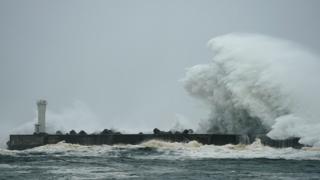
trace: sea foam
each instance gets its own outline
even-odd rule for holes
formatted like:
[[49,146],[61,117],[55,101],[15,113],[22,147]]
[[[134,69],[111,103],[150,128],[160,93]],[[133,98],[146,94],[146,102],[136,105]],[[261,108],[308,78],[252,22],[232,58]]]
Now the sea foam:
[[155,140],[148,141],[137,145],[112,145],[114,146],[104,145],[86,146],[82,145],[70,144],[63,142],[56,144],[47,145],[21,151],[0,150],[0,156],[53,156],[62,160],[65,157],[97,157],[101,158],[105,157],[112,158],[119,158],[146,159],[182,160],[195,159],[253,159],[257,158],[276,159],[314,160],[320,160],[320,149],[316,147],[306,147],[301,149],[287,148],[274,148],[262,145],[258,138],[253,144],[247,145],[240,144],[236,145],[229,144],[224,146],[208,145],[203,145],[195,141],[184,143],[170,142]]

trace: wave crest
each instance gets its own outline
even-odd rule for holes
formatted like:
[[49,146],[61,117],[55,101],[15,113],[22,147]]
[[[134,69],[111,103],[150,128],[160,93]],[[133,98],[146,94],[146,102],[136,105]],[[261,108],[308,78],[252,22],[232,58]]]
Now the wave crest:
[[208,64],[197,65],[188,69],[184,81],[184,86],[187,92],[192,96],[204,102],[210,110],[210,114],[208,120],[200,124],[200,130],[212,133],[260,134],[267,134],[274,138],[282,139],[295,136],[301,138],[301,143],[312,145],[320,144],[320,136],[316,127],[320,126],[318,107],[320,106],[320,84],[319,75],[320,64],[319,58],[296,44],[288,41],[261,35],[239,34],[229,34],[211,39],[208,44],[214,52],[214,56],[212,62]]

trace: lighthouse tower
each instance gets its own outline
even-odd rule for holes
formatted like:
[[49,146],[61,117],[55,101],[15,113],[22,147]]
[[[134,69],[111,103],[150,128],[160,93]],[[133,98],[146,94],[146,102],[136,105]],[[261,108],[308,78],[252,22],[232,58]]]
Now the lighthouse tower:
[[45,116],[46,107],[47,103],[46,100],[39,100],[38,102],[37,100],[38,114],[38,122],[39,123],[35,124],[35,133],[39,134],[40,133],[46,133],[46,129]]

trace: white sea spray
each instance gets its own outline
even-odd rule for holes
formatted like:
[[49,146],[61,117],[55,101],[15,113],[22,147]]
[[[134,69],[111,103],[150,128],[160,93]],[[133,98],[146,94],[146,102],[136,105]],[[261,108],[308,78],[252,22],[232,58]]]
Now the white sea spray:
[[183,80],[185,88],[190,95],[199,99],[207,105],[211,112],[208,119],[200,124],[200,131],[214,133],[228,133],[245,134],[268,133],[269,136],[276,139],[283,139],[291,137],[301,137],[300,143],[316,146],[320,146],[320,135],[319,131],[320,123],[320,61],[319,57],[302,47],[292,42],[262,35],[254,34],[245,34],[235,33],[217,37],[210,40],[208,44],[214,53],[213,59],[210,63],[206,64],[197,65],[188,69],[185,77]]

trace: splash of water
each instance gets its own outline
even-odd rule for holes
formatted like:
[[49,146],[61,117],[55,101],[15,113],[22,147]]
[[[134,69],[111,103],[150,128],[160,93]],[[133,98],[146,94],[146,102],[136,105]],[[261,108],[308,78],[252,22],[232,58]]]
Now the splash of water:
[[126,156],[136,159],[163,159],[167,160],[196,159],[205,159],[209,158],[218,159],[252,159],[256,158],[279,159],[288,159],[311,160],[320,160],[320,149],[315,147],[306,147],[302,149],[286,148],[278,149],[262,145],[258,138],[254,143],[247,145],[242,144],[234,145],[230,144],[222,146],[208,145],[203,145],[195,141],[187,143],[168,142],[156,140],[147,141],[137,145],[115,145],[111,146],[107,145],[97,145],[89,146],[70,144],[62,142],[55,144],[50,144],[22,151],[17,151],[0,149],[0,156],[37,156],[46,155],[48,156],[53,155],[58,158],[66,156],[89,157],[98,157],[102,158],[107,157],[112,157],[116,158]]
[[203,131],[218,133],[229,133],[246,134],[267,133],[270,137],[278,139],[284,139],[290,137],[301,137],[300,143],[320,146],[320,134],[318,130],[320,126],[320,114],[318,108],[320,105],[320,62],[318,57],[300,46],[292,42],[284,40],[256,34],[228,34],[211,39],[208,44],[214,52],[214,56],[212,62],[208,64],[197,65],[188,69],[184,81],[185,88],[190,95],[199,99],[205,103],[209,108],[211,112],[207,121],[201,123],[199,128]]

